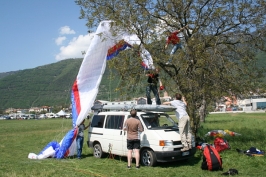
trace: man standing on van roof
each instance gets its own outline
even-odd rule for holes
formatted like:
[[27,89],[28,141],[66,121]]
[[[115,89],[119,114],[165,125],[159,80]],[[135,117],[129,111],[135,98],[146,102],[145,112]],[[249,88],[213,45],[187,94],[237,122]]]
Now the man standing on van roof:
[[148,76],[148,81],[147,79],[148,84],[146,88],[146,94],[147,100],[147,104],[152,104],[151,95],[151,90],[153,93],[156,101],[156,105],[161,105],[161,101],[159,95],[157,84],[159,81],[159,69],[157,68],[156,67],[155,71],[147,71],[149,72],[145,75]]
[[177,119],[178,119],[179,132],[181,137],[181,142],[183,145],[183,149],[180,150],[182,151],[186,151],[192,148],[191,134],[190,125],[190,119],[186,111],[186,109],[187,103],[185,99],[181,94],[177,93],[175,96],[176,98],[177,99],[169,102],[164,102],[163,105],[171,105],[175,107],[176,109],[175,111]]
[[140,132],[144,131],[143,130],[143,127],[140,121],[137,117],[137,113],[136,110],[132,110],[130,111],[131,117],[126,120],[124,126],[124,131],[127,131],[127,143],[128,155],[127,153],[128,164],[127,168],[129,169],[131,168],[132,156],[132,152],[134,149],[134,153],[136,162],[136,168],[139,168],[140,154],[139,155],[140,147]]

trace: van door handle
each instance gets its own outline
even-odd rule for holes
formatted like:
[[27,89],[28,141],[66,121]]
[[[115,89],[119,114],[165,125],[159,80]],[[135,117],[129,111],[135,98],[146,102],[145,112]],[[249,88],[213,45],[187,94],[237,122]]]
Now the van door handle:
[[124,136],[126,133],[126,131],[120,131],[120,135],[122,135],[122,132],[124,132]]

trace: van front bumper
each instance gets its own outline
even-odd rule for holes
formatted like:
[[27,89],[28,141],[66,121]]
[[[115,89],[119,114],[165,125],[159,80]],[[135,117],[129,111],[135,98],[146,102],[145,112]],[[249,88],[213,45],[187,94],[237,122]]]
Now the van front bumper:
[[[166,151],[164,152],[154,151],[155,154],[158,162],[169,162],[181,160],[187,159],[193,156],[196,152],[196,148],[194,146],[191,150],[184,152],[180,151],[182,150],[174,151]],[[189,154],[186,153],[189,152]]]

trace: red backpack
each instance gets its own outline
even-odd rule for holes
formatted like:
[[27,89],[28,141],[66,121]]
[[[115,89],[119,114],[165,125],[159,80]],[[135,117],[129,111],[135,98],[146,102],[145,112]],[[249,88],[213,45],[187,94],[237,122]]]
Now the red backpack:
[[217,151],[220,152],[225,150],[230,149],[230,146],[228,142],[224,139],[220,137],[216,137],[218,138],[215,138],[214,143],[214,145]]
[[212,146],[210,145],[206,145],[206,146],[203,151],[203,161],[201,166],[202,170],[210,170],[208,171],[222,170],[222,160],[219,154],[216,149]]

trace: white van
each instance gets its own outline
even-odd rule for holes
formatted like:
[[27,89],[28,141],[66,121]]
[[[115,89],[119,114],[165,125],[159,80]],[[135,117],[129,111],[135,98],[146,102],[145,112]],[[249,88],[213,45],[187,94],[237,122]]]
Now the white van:
[[[142,165],[147,166],[155,166],[157,162],[168,162],[187,159],[194,155],[196,151],[195,143],[195,139],[192,135],[192,144],[193,148],[191,150],[183,152],[180,150],[183,148],[177,124],[168,114],[156,112],[141,112],[137,111],[137,115],[143,126],[144,130],[140,135],[141,144],[140,155],[140,161]],[[127,136],[125,131],[123,131],[123,125],[126,119],[130,117],[129,111],[112,111],[108,112],[101,112],[93,116],[91,121],[91,125],[89,128],[87,146],[94,149],[93,155],[97,158],[103,157],[104,153],[112,154],[122,156],[127,156]]]

